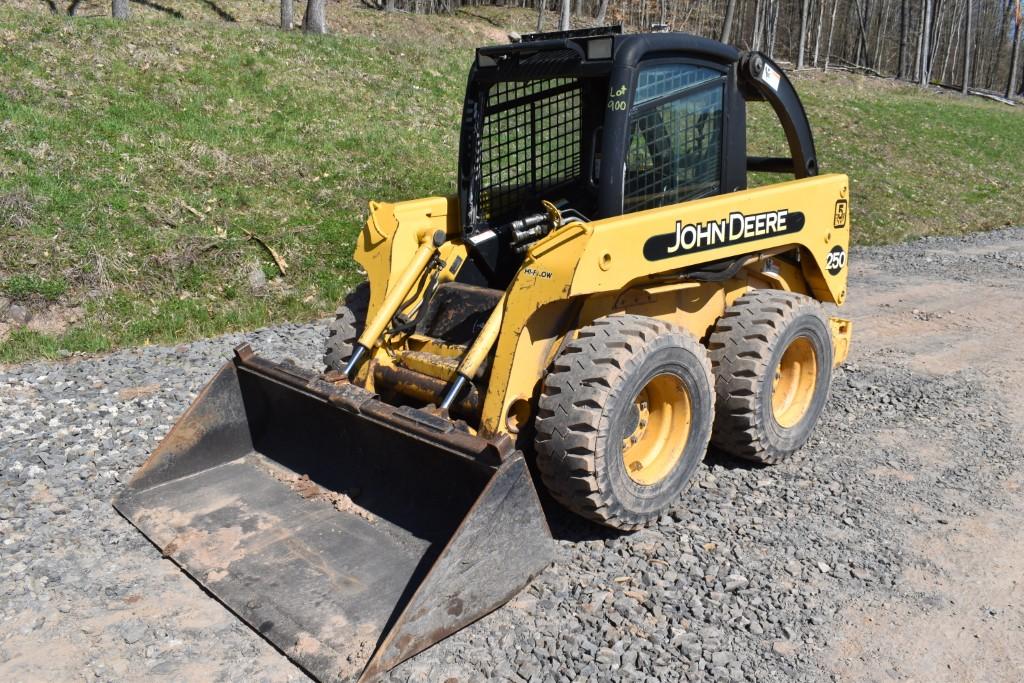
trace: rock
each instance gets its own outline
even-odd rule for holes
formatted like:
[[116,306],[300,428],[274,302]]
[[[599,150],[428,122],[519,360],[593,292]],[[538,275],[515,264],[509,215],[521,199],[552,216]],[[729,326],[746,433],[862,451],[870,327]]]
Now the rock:
[[25,326],[32,320],[32,313],[25,307],[19,304],[13,303],[7,307],[6,314],[6,318],[16,325]]
[[733,574],[727,577],[725,585],[725,592],[733,592],[745,588],[750,584],[747,578],[741,575]]
[[263,294],[267,288],[267,279],[262,267],[258,261],[254,261],[250,267],[247,277],[250,290],[255,294]]
[[146,633],[146,626],[138,621],[126,627],[122,631],[122,637],[126,643],[131,644],[137,643],[145,637]]
[[620,662],[620,655],[610,648],[605,647],[598,650],[595,659],[600,663],[608,667],[617,668]]

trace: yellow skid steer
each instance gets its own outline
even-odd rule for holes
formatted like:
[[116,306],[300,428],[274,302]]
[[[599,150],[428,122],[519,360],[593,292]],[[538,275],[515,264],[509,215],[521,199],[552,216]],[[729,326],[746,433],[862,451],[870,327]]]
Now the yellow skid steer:
[[[393,203],[372,203],[354,255],[368,279],[349,294],[329,329],[323,373],[269,360],[240,345],[114,502],[118,510],[210,593],[320,681],[371,680],[506,602],[552,561],[554,546],[538,491],[591,521],[624,530],[639,529],[678,502],[708,447],[767,464],[785,460],[806,442],[827,400],[832,370],[847,354],[852,326],[824,309],[846,298],[849,194],[845,175],[819,175],[812,135],[801,103],[785,74],[766,56],[681,33],[623,35],[615,28],[528,35],[517,43],[477,49],[464,100],[457,194]],[[784,129],[790,157],[752,157],[746,151],[746,104],[767,101]],[[748,190],[749,173],[788,173],[792,179]]]

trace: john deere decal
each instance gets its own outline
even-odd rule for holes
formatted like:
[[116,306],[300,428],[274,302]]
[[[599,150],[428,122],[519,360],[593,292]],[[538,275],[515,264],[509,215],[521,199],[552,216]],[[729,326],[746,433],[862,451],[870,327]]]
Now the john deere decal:
[[658,260],[691,253],[798,232],[804,227],[804,214],[781,209],[749,215],[732,211],[726,219],[684,224],[682,220],[677,220],[673,232],[652,236],[644,244],[643,253],[647,260]]

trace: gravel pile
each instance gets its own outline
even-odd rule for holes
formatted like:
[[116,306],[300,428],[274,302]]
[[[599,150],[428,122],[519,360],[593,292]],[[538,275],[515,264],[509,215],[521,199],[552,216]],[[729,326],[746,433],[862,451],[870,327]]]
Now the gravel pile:
[[[549,504],[550,523],[559,547],[558,560],[509,605],[398,668],[390,677],[395,681],[481,680],[572,681],[823,680],[819,654],[835,646],[836,614],[850,603],[876,604],[906,592],[899,577],[918,560],[904,541],[915,527],[947,524],[983,506],[1005,505],[1004,479],[1020,470],[1019,430],[989,373],[968,366],[937,375],[915,367],[913,355],[877,337],[859,338],[850,362],[835,373],[832,399],[814,438],[793,462],[764,469],[711,453],[685,497],[653,527],[625,536],[585,523]],[[0,369],[0,673],[4,680],[304,680],[303,674],[197,588],[110,507],[110,501],[237,342],[247,339],[259,353],[317,366],[324,332],[322,325],[287,326],[167,348],[151,347],[59,363],[32,363]],[[1024,238],[1024,229],[856,252],[851,300],[854,314],[869,314],[874,292],[901,279],[895,269],[908,268],[916,279],[1000,277],[1018,289],[1024,282],[1024,261],[1019,248],[986,255],[984,246]],[[946,457],[927,462],[907,455],[907,443],[934,444]]]

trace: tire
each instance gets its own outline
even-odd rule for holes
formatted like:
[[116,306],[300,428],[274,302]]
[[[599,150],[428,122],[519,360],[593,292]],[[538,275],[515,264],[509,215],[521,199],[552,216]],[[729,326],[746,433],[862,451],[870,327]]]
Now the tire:
[[343,303],[337,310],[335,319],[329,326],[325,347],[324,361],[328,370],[342,371],[350,357],[355,344],[365,325],[369,302],[369,283],[361,282],[345,298]]
[[833,345],[828,321],[819,302],[803,295],[773,290],[754,290],[740,297],[727,309],[710,336],[708,347],[715,375],[716,415],[711,444],[727,454],[765,464],[776,464],[787,459],[807,442],[827,402],[832,374]]
[[538,468],[545,486],[556,500],[575,513],[602,524],[622,530],[634,530],[655,520],[677,500],[707,451],[713,420],[714,402],[711,366],[706,351],[690,333],[657,319],[636,315],[619,315],[602,318],[579,330],[575,339],[565,345],[544,380],[538,404],[535,441]]

